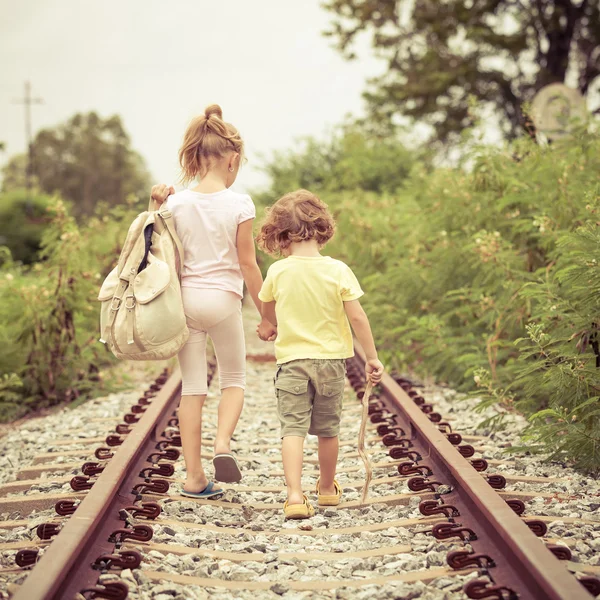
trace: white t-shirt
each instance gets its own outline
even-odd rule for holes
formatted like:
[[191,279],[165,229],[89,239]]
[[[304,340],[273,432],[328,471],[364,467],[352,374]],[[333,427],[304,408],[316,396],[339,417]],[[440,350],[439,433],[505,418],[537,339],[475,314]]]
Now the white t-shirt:
[[167,201],[167,208],[172,212],[176,230],[184,249],[184,261],[182,277],[182,287],[207,288],[234,292],[242,298],[243,293],[243,279],[239,263],[236,242],[238,224],[256,217],[255,208],[250,196],[225,189],[218,192],[208,194],[185,190],[170,196]]

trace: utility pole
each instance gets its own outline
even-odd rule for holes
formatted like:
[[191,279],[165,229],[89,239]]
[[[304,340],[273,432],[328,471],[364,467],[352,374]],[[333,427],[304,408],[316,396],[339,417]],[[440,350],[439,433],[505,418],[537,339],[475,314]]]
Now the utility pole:
[[27,148],[26,185],[28,201],[29,204],[31,200],[33,165],[32,128],[31,121],[31,108],[32,104],[43,104],[43,98],[32,98],[31,93],[31,86],[29,81],[25,81],[25,85],[24,98],[14,101],[14,103],[23,104],[25,108],[25,128]]

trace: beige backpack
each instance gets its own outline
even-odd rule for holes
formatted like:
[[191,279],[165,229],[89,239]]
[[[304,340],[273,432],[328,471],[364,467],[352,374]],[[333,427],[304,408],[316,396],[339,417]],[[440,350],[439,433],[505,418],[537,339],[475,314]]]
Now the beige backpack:
[[140,214],[130,227],[117,264],[104,281],[97,299],[102,303],[100,316],[101,342],[106,343],[117,358],[132,360],[162,360],[175,356],[189,337],[181,296],[180,279],[184,255],[181,243],[175,231],[171,212],[164,207],[156,211],[149,210]]

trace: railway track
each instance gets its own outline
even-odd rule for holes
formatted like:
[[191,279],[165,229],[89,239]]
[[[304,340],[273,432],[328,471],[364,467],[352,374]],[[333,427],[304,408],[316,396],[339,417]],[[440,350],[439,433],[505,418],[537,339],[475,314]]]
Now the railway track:
[[[367,448],[375,469],[368,500],[363,504],[359,501],[364,472],[355,447],[364,389],[362,349],[357,348],[356,358],[348,362],[348,378],[357,395],[348,394],[344,411],[339,473],[345,499],[339,507],[320,509],[310,522],[284,523],[281,513],[284,491],[277,426],[271,396],[252,395],[252,378],[271,378],[272,364],[258,364],[250,374],[248,402],[238,432],[236,452],[244,468],[243,484],[229,486],[222,500],[192,500],[177,494],[182,476],[176,411],[180,388],[179,374],[161,374],[109,435],[55,443],[61,451],[39,455],[14,483],[3,486],[0,513],[18,509],[20,519],[0,521],[0,529],[31,527],[35,537],[0,545],[16,562],[3,568],[4,574],[30,572],[23,583],[12,590],[15,600],[102,598],[116,599],[160,597],[206,597],[206,588],[229,598],[271,597],[302,592],[316,598],[416,597],[584,600],[600,593],[599,568],[575,562],[569,541],[548,537],[547,525],[553,519],[535,514],[533,500],[545,497],[543,492],[526,490],[547,478],[493,473],[499,462],[477,457],[482,440],[453,431],[451,423],[408,381],[385,376],[379,391],[368,398],[370,419]],[[312,492],[316,478],[316,450],[310,444],[304,475]],[[56,484],[59,492],[20,495],[38,482]],[[205,431],[210,432],[217,416],[214,399],[205,405]],[[53,506],[57,514],[43,522],[27,516],[33,511],[47,511]],[[78,463],[99,441],[94,460]],[[81,465],[81,475],[64,475],[77,464]],[[212,440],[205,436],[206,456],[210,458]]]

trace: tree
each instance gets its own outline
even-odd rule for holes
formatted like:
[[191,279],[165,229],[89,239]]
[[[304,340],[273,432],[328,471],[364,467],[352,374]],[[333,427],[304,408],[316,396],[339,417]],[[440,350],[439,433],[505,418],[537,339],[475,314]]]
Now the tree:
[[338,49],[349,59],[356,58],[353,49],[358,36],[370,33],[373,49],[387,64],[387,73],[371,80],[365,96],[373,114],[390,123],[395,115],[404,115],[433,126],[434,138],[444,143],[455,138],[457,133],[474,123],[469,108],[470,95],[496,110],[505,136],[512,139],[527,125],[521,105],[531,100],[538,90],[551,83],[573,79],[584,96],[600,77],[600,1],[590,0],[327,0],[323,6],[335,15],[331,29],[325,34],[334,38]]
[[[118,115],[103,119],[95,113],[78,114],[56,128],[41,130],[32,142],[32,174],[36,185],[42,191],[49,194],[58,192],[62,198],[73,203],[73,214],[78,217],[91,214],[98,202],[105,201],[111,205],[122,203],[130,193],[145,198],[149,189],[149,176],[141,156],[131,148],[130,140]],[[23,166],[26,157],[20,155],[12,158],[3,170],[3,190],[8,191],[24,185]]]
[[370,132],[367,126],[356,123],[347,123],[335,129],[330,139],[322,141],[312,137],[306,138],[300,147],[292,151],[276,153],[265,169],[271,180],[271,185],[266,202],[271,203],[274,196],[279,196],[296,188],[306,188],[316,192],[329,191],[356,190],[377,192],[394,191],[402,186],[416,158],[415,152],[409,150],[394,136],[379,137]]
[[34,263],[38,258],[43,233],[50,220],[48,212],[48,207],[50,203],[50,198],[39,194],[31,195],[24,190],[16,190],[9,193],[0,195],[0,246],[8,246],[13,260],[29,264]]
[[[22,190],[26,188],[26,179],[27,157],[25,154],[19,154],[12,157],[6,165],[2,169],[2,192],[10,192],[18,190]],[[37,182],[34,177],[34,187],[38,187]]]

